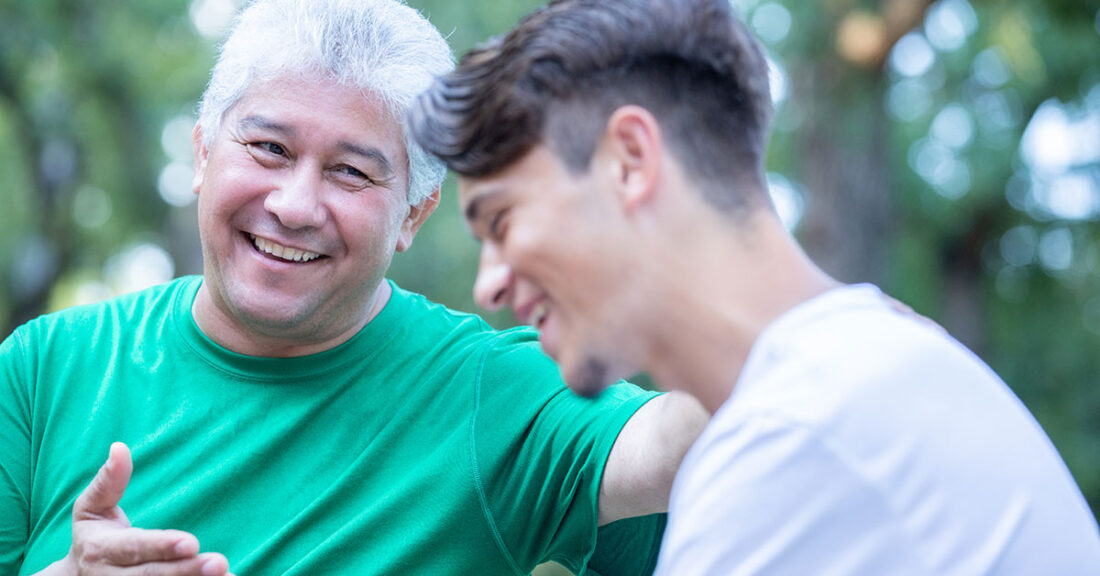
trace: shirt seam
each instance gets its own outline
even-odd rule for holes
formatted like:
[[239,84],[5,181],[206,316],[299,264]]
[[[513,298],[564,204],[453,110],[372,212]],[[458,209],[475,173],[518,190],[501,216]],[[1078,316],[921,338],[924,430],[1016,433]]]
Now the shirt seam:
[[21,565],[26,559],[27,549],[32,529],[32,521],[31,508],[34,497],[33,493],[34,461],[33,440],[35,435],[33,427],[35,422],[33,404],[36,395],[30,390],[33,386],[29,383],[32,372],[27,355],[28,348],[25,344],[22,331],[17,329],[13,333],[18,350],[18,356],[23,376],[29,381],[20,384],[25,387],[24,392],[26,396],[27,405],[23,406],[26,410],[28,441],[26,448],[27,452],[27,477],[24,479],[26,483],[26,511],[27,509],[25,532],[28,539],[24,544],[20,559]]
[[489,504],[480,471],[477,453],[476,429],[480,403],[482,377],[489,353],[493,348],[491,340],[484,348],[478,366],[474,380],[474,402],[469,427],[470,455],[472,475],[472,479],[487,526],[502,556],[508,565],[517,576],[522,576],[526,574],[518,565],[514,557],[505,543]]

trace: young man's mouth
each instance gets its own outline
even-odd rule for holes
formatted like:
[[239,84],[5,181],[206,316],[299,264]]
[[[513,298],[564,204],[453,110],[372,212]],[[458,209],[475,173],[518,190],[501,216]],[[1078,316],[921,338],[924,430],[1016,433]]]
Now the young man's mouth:
[[528,318],[528,324],[537,329],[541,328],[548,314],[548,307],[545,302],[540,302],[533,307]]
[[513,314],[518,322],[534,328],[539,329],[543,326],[549,313],[549,308],[548,301],[544,298],[540,298],[535,301],[513,308]]

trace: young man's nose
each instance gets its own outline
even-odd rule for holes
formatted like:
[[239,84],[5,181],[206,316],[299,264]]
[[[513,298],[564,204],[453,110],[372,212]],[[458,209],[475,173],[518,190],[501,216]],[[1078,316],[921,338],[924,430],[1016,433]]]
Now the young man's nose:
[[499,251],[495,247],[487,243],[482,246],[477,277],[474,287],[474,298],[476,303],[485,310],[496,311],[509,304],[513,281],[513,275],[510,267],[500,259]]

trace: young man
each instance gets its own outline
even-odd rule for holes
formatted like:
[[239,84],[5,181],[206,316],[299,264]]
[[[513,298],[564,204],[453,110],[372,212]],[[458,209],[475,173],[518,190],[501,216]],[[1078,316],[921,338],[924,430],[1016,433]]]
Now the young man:
[[475,50],[420,98],[410,120],[416,139],[460,175],[460,205],[483,248],[475,295],[485,308],[512,307],[519,319],[539,328],[542,347],[558,362],[570,387],[593,396],[617,378],[645,369],[666,387],[694,394],[715,415],[678,473],[659,568],[660,574],[1100,574],[1100,541],[1095,520],[1064,464],[1040,427],[1000,379],[969,351],[934,326],[901,311],[873,285],[843,286],[814,265],[782,226],[769,201],[762,165],[771,112],[766,61],[759,45],[724,0],[562,0],[532,14],[507,35]]
[[[194,142],[204,273],[107,302],[40,317],[17,330],[0,347],[0,574],[225,574],[230,567],[244,574],[518,574],[552,558],[582,573],[587,566],[603,574],[648,574],[655,559],[665,509],[674,470],[706,418],[681,399],[621,385],[597,403],[571,394],[528,330],[496,332],[474,316],[455,313],[399,288],[383,278],[395,251],[404,251],[435,206],[445,167],[409,141],[402,119],[414,96],[452,67],[450,51],[438,31],[416,12],[393,0],[257,0],[246,8],[224,46],[204,96]],[[666,414],[678,414],[688,425],[665,425]]]

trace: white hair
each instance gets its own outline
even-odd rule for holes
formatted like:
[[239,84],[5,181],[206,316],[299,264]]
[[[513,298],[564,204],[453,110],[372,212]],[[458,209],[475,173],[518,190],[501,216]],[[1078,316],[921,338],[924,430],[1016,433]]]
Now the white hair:
[[420,147],[412,138],[406,124],[406,113],[417,95],[429,86],[434,77],[450,71],[454,65],[450,48],[437,29],[418,12],[400,0],[253,0],[238,16],[231,32],[223,44],[200,104],[199,122],[206,145],[211,146],[225,113],[234,106],[253,83],[290,74],[321,73],[342,85],[356,87],[380,99],[401,126],[409,162],[408,202],[416,206],[439,187],[446,173],[445,165]]

